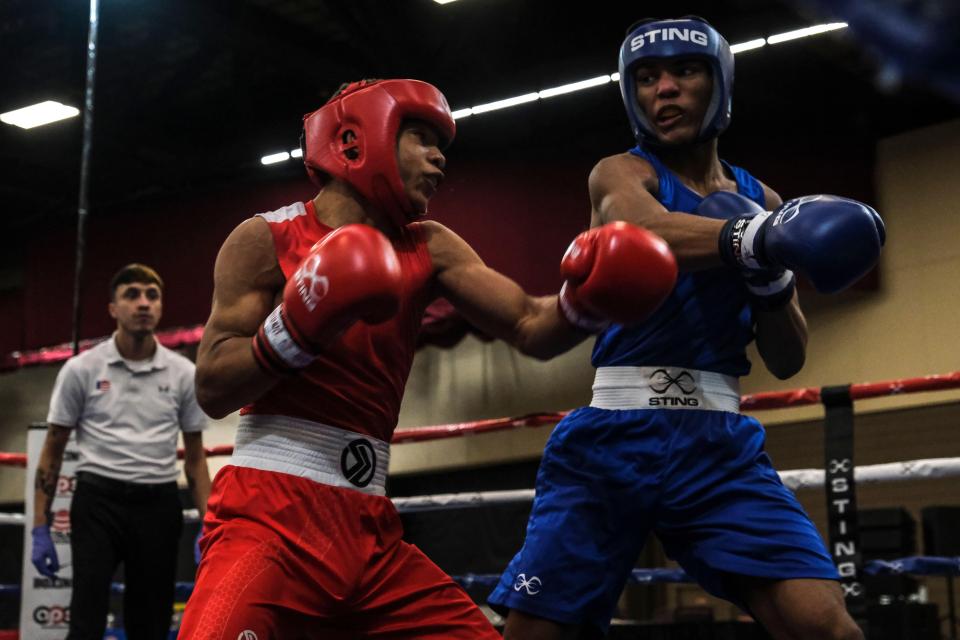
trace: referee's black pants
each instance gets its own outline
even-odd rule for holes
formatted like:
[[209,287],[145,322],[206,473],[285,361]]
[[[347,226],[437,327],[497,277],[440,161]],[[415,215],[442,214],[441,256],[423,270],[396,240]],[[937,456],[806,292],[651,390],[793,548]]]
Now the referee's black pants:
[[112,578],[119,563],[124,563],[123,621],[128,640],[165,640],[168,636],[174,598],[178,545],[183,522],[176,482],[154,485],[124,482],[80,471],[71,507],[71,544],[73,579],[68,640],[101,640],[105,630]]

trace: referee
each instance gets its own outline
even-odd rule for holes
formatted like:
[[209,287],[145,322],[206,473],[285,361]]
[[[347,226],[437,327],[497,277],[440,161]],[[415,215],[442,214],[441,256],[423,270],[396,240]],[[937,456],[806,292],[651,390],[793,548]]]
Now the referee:
[[182,526],[182,509],[178,498],[176,456],[178,433],[182,430],[185,447],[185,473],[196,505],[203,516],[210,490],[210,480],[201,436],[207,420],[194,398],[194,363],[159,344],[153,335],[162,313],[163,282],[157,273],[146,265],[132,264],[121,269],[111,280],[109,313],[118,323],[112,338],[67,361],[59,373],[52,394],[47,421],[49,426],[37,468],[32,560],[39,572],[52,578],[60,567],[50,534],[51,508],[64,452],[71,430],[76,429],[80,456],[76,487],[71,507],[71,543],[73,579],[68,640],[99,640],[104,636],[112,576],[121,561],[125,567],[124,624],[129,640],[165,639],[168,635],[174,597],[176,558]]

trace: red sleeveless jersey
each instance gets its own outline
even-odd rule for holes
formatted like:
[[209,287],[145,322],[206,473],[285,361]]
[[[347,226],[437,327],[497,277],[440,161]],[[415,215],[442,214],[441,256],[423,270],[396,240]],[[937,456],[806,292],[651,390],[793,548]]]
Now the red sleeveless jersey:
[[[389,442],[396,426],[402,397],[414,356],[417,336],[425,309],[432,299],[432,264],[421,225],[413,224],[391,241],[399,259],[402,275],[402,290],[399,310],[394,318],[373,327],[359,320],[331,344],[299,375],[282,381],[262,397],[243,409],[241,414],[279,415],[305,419],[357,432]],[[268,222],[273,238],[278,262],[286,279],[291,276],[312,246],[332,230],[317,219],[313,202],[307,201],[258,215]]]

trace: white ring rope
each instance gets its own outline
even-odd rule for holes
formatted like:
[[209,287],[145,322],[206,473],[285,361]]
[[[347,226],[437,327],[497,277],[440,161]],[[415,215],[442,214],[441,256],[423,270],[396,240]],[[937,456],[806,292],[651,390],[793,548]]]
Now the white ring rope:
[[25,515],[17,513],[0,513],[0,525],[25,525]]
[[[893,482],[917,479],[928,479],[960,476],[960,458],[934,458],[855,467],[855,481],[860,484],[869,484],[881,482]],[[393,502],[400,513],[431,511],[491,504],[515,503],[533,500],[534,489],[521,490],[441,494],[426,496],[402,497],[393,498]],[[785,486],[794,491],[802,489],[819,488],[824,487],[825,469],[799,469],[780,472],[780,476]]]
[[535,493],[534,489],[522,489],[518,490],[509,490],[482,492],[455,493],[391,498],[399,513],[407,513],[431,511],[484,505],[529,502],[533,500]]
[[[856,484],[871,484],[883,482],[893,482],[920,479],[948,478],[960,475],[960,458],[934,458],[854,467],[854,473]],[[824,469],[802,469],[780,472],[780,476],[785,486],[794,491],[802,489],[823,487],[825,474]]]
[[[392,498],[393,502],[399,512],[406,513],[431,511],[487,505],[529,502],[534,498],[534,489],[521,489],[483,492],[454,493]],[[855,479],[858,484],[955,477],[960,475],[960,457],[954,458],[934,458],[855,467]],[[784,485],[794,491],[823,487],[825,474],[824,469],[800,469],[779,472]],[[24,514],[0,513],[0,525],[25,525]],[[197,509],[188,509],[184,511],[184,522],[195,522],[199,519]]]
[[[953,477],[960,476],[960,458],[934,458],[855,467],[855,480],[859,484]],[[534,496],[534,489],[443,494],[425,496],[403,497],[393,498],[393,502],[399,512],[404,513],[441,510],[491,504],[500,504],[530,501]],[[799,469],[779,472],[784,485],[794,491],[824,487],[825,469]]]

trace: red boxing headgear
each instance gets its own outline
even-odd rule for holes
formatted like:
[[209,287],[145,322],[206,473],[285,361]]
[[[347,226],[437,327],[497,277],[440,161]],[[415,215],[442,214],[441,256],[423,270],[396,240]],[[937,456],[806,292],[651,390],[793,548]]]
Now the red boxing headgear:
[[351,83],[321,108],[305,116],[301,147],[307,172],[314,183],[323,188],[330,176],[346,181],[365,198],[390,216],[398,225],[403,226],[419,214],[405,193],[397,162],[397,142],[401,123],[406,119],[419,119],[437,128],[444,146],[454,139],[456,126],[444,95],[431,84],[416,80],[394,79]]

